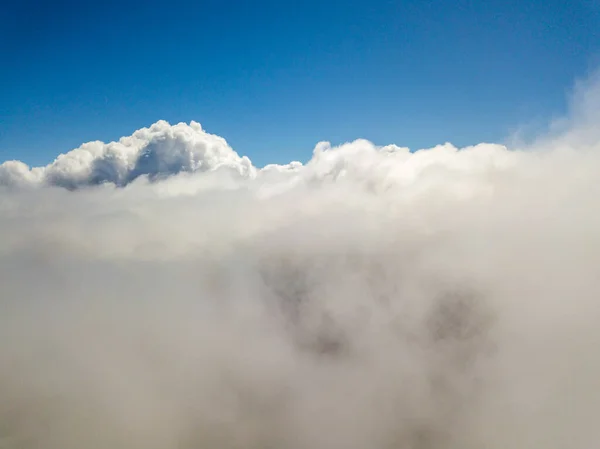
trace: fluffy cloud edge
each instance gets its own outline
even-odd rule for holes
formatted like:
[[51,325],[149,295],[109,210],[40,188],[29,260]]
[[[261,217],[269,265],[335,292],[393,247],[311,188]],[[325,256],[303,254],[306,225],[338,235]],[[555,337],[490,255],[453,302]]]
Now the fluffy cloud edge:
[[[484,143],[460,149],[449,143],[437,146],[430,149],[411,152],[409,148],[395,145],[377,146],[368,140],[360,139],[333,147],[330,142],[319,142],[313,150],[312,157],[306,164],[296,161],[285,164],[269,164],[261,168],[256,167],[247,156],[240,156],[223,137],[206,132],[198,122],[171,124],[161,119],[148,127],[142,128],[114,142],[92,141],[59,156],[50,164],[40,167],[30,167],[17,159],[0,163],[0,186],[7,188],[18,188],[61,187],[71,190],[104,184],[122,187],[143,180],[154,182],[181,175],[191,175],[211,173],[227,174],[238,181],[260,180],[262,184],[277,184],[294,180],[312,183],[342,178],[350,174],[361,177],[368,171],[375,171],[384,178],[391,175],[408,180],[424,169],[441,164],[453,169],[473,169],[472,165],[481,166],[504,164],[512,158],[506,146]],[[454,157],[459,153],[469,157]]]

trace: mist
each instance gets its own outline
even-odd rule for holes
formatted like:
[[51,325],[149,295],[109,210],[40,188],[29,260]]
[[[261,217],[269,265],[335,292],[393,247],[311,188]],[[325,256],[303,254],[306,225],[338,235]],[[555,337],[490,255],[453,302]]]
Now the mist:
[[30,168],[17,160],[0,164],[0,447],[10,449],[262,448],[295,449],[422,449],[591,448],[599,441],[600,380],[600,271],[600,137],[594,128],[598,121],[597,83],[592,80],[575,88],[570,115],[530,145],[515,148],[485,143],[459,150],[450,144],[413,152],[394,145],[379,147],[363,139],[336,147],[319,142],[309,163],[258,168],[196,123],[171,125],[162,121],[117,142],[84,144],[46,167]]

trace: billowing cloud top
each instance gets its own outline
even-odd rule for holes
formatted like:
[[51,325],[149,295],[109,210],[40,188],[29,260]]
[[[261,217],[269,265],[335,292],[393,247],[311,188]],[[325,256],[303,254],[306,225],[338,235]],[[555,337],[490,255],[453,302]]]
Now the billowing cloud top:
[[312,158],[306,166],[298,162],[282,165],[271,164],[261,168],[254,167],[248,157],[238,155],[223,138],[204,131],[198,122],[171,124],[160,120],[148,128],[140,129],[116,142],[104,143],[99,141],[89,142],[65,154],[59,155],[54,162],[44,167],[31,168],[19,161],[6,161],[0,165],[0,187],[33,187],[54,186],[63,187],[71,190],[87,186],[106,184],[122,187],[141,179],[153,182],[160,181],[179,174],[189,175],[207,173],[224,174],[237,181],[258,180],[262,184],[277,184],[294,180],[311,184],[347,178],[360,179],[373,187],[375,177],[382,188],[391,182],[411,182],[423,171],[433,172],[441,167],[470,174],[496,166],[503,166],[511,163],[512,156],[500,145],[483,144],[460,150],[449,144],[411,154],[409,149],[392,145],[378,147],[368,141],[360,139],[334,148],[327,142],[321,142],[315,147]]
[[222,169],[229,169],[242,176],[253,176],[254,170],[249,159],[241,156],[232,150],[223,138],[205,132],[199,123],[193,121],[188,125],[182,123],[172,126],[165,121],[159,121],[149,127],[138,130],[130,136],[121,138],[118,142],[103,143],[98,141],[86,143],[78,148],[60,156],[52,163],[45,167],[30,168],[18,161],[8,161],[0,165],[0,185],[16,186],[39,185],[59,186],[72,189],[88,185],[111,183],[118,186],[123,186],[142,176],[155,179],[183,172],[204,172]]
[[[222,137],[205,132],[198,122],[170,124],[162,119],[147,128],[140,129],[116,142],[107,143],[96,141],[85,143],[78,148],[58,156],[54,162],[44,167],[29,167],[21,161],[7,161],[0,164],[0,186],[16,188],[27,187],[58,186],[73,190],[81,187],[108,184],[123,187],[137,180],[158,181],[177,175],[209,173],[223,175],[231,181],[259,180],[262,185],[294,181],[312,184],[346,178],[359,179],[376,188],[391,184],[407,184],[421,178],[421,174],[433,175],[447,170],[470,177],[514,165],[519,160],[530,159],[532,154],[512,151],[501,145],[485,144],[459,149],[448,143],[429,149],[410,153],[408,149],[394,145],[379,147],[360,139],[334,148],[327,142],[318,143],[313,152],[313,156],[306,166],[296,161],[286,165],[268,165],[263,168],[254,167],[248,157],[238,155]],[[598,149],[600,134],[596,125],[600,116],[600,70],[587,79],[576,84],[571,98],[569,115],[551,124],[550,132],[540,137],[527,148],[552,153],[568,151],[580,152]]]

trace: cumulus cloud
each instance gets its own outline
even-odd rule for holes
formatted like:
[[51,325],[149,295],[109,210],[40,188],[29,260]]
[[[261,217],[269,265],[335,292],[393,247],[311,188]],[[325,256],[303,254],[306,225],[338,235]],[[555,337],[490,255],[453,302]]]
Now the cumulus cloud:
[[600,306],[600,187],[600,154],[588,131],[590,121],[577,118],[559,134],[523,151],[489,143],[460,149],[448,144],[414,152],[394,145],[379,147],[364,139],[338,146],[319,142],[309,162],[258,168],[232,150],[222,138],[205,133],[198,124],[156,124],[114,143],[89,142],[45,167],[32,169],[16,161],[0,165],[0,342],[0,447],[34,449],[124,448],[443,449],[517,448],[550,449],[594,447],[598,440],[600,357],[598,353]]
[[165,121],[159,121],[149,127],[138,130],[130,136],[121,138],[118,142],[103,143],[99,141],[87,143],[65,154],[58,156],[54,162],[45,167],[30,168],[18,161],[9,161],[0,165],[0,185],[9,186],[35,185],[57,186],[73,189],[85,186],[107,183],[124,186],[142,175],[152,180],[183,172],[208,172],[226,168],[242,176],[251,177],[255,171],[248,158],[240,156],[232,150],[223,138],[205,132],[199,123],[193,121],[188,125],[182,123],[172,126]]

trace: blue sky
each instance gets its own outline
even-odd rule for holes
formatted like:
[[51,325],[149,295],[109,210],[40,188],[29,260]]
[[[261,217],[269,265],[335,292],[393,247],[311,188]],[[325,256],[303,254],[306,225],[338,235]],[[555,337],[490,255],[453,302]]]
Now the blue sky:
[[600,4],[592,0],[386,1],[373,0],[291,1],[102,2],[25,0],[5,5],[0,13],[0,160],[19,159],[34,165],[50,163],[56,155],[90,140],[113,140],[162,119],[174,122],[198,120],[207,131],[224,136],[237,152],[247,155],[258,165],[308,159],[317,140],[339,143],[361,137],[383,144],[391,143],[418,148],[450,141],[458,145],[502,140],[518,126],[544,120],[564,111],[566,95],[575,78],[586,74],[599,59]]

